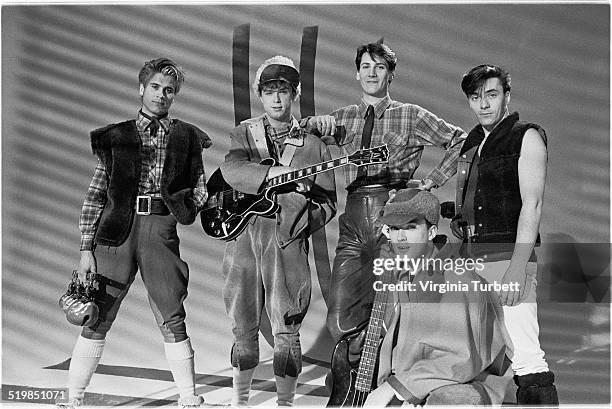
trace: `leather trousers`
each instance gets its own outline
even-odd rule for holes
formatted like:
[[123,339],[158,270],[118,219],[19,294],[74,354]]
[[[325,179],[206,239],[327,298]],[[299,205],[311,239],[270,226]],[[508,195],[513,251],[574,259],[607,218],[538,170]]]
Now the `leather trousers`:
[[373,260],[379,256],[380,246],[386,239],[380,234],[381,226],[375,222],[388,198],[389,188],[382,186],[367,186],[356,189],[347,196],[345,211],[339,218],[339,238],[330,282],[329,303],[327,322],[327,327],[336,342],[345,335],[355,332],[368,322],[374,298],[373,283],[375,279],[373,272]]

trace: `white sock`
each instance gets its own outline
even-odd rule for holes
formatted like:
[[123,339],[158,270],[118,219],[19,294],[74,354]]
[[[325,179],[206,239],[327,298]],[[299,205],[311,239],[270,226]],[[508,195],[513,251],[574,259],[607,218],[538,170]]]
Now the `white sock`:
[[189,337],[186,340],[175,343],[164,343],[165,355],[176,385],[178,386],[179,392],[181,398],[195,396],[195,379],[194,354]]
[[233,367],[233,382],[232,395],[231,406],[235,407],[238,406],[247,406],[248,402],[251,385],[255,370],[255,367],[247,370],[242,370],[242,371],[235,367]]
[[277,406],[293,406],[293,400],[296,392],[297,382],[298,377],[291,377],[286,374],[284,378],[279,376],[275,375],[276,380],[277,398]]
[[95,340],[86,338],[79,336],[73,350],[69,370],[68,384],[69,394],[69,398],[83,399],[86,387],[88,386],[102,355],[105,343],[105,340]]

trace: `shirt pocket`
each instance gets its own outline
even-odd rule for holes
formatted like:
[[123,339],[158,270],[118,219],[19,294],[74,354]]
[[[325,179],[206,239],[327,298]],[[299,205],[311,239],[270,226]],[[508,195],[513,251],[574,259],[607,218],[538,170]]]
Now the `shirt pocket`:
[[338,146],[343,147],[348,150],[352,151],[356,150],[353,141],[354,141],[357,133],[357,127],[343,127],[342,133],[343,133],[338,141]]

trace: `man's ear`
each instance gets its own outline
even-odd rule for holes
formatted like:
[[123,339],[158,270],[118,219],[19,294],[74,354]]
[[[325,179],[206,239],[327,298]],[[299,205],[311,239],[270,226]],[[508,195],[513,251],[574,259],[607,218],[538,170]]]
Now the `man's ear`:
[[142,97],[143,97],[144,93],[144,88],[145,88],[143,84],[140,84],[139,87],[139,96]]
[[360,80],[360,75],[358,71],[355,75],[356,80]]
[[428,233],[428,240],[431,241],[434,239],[438,232],[438,228],[437,225],[433,225],[429,228]]

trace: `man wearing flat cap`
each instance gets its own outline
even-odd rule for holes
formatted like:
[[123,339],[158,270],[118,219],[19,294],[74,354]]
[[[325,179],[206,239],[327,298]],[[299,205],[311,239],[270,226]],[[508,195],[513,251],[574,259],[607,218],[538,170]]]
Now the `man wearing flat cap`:
[[380,259],[404,260],[402,265],[394,264],[391,274],[379,275],[376,279],[399,285],[383,287],[381,283],[374,286],[375,291],[388,291],[385,318],[388,330],[384,337],[379,356],[378,387],[367,397],[366,406],[384,406],[395,397],[410,404],[451,405],[500,404],[503,399],[502,378],[497,376],[503,374],[505,348],[503,326],[498,318],[502,314],[500,305],[494,302],[492,293],[474,289],[475,284],[486,283],[471,271],[448,267],[454,265],[444,236],[438,236],[436,240],[440,208],[438,198],[429,192],[417,189],[402,189],[384,207],[378,221],[383,224],[383,231],[389,240],[382,246]]
[[[276,378],[277,402],[278,406],[291,406],[302,365],[299,332],[300,326],[309,306],[311,289],[311,274],[308,263],[308,236],[329,221],[335,214],[335,185],[333,172],[327,172],[299,181],[296,187],[277,192],[275,198],[281,210],[271,217],[256,216],[235,240],[228,242],[224,256],[223,269],[225,281],[223,292],[226,310],[231,319],[234,342],[231,353],[233,372],[232,406],[247,406],[252,378],[259,361],[258,332],[264,305],[270,320],[274,341],[273,369]],[[231,148],[220,168],[224,178],[231,187],[243,193],[256,194],[261,192],[269,179],[294,170],[330,160],[331,156],[326,146],[320,139],[305,132],[291,114],[292,103],[300,95],[300,75],[289,58],[277,56],[265,61],[257,71],[253,89],[263,105],[265,114],[244,121],[231,132]],[[263,165],[260,161],[267,158],[275,158],[282,166]]]
[[[397,59],[395,53],[386,44],[372,43],[359,46],[355,56],[355,77],[361,86],[362,96],[360,103],[339,108],[330,114],[303,119],[302,124],[308,129],[316,129],[323,135],[332,135],[343,154],[349,154],[359,149],[387,144],[390,152],[389,163],[358,168],[344,168],[347,194],[344,212],[339,218],[339,236],[329,286],[327,326],[332,336],[336,341],[355,332],[368,321],[374,294],[371,288],[371,277],[372,263],[379,245],[377,241],[378,234],[374,225],[375,216],[387,200],[389,190],[404,188],[413,177],[420,163],[424,147],[436,146],[444,156],[437,166],[427,174],[421,184],[426,189],[442,186],[455,174],[458,155],[466,133],[461,129],[447,122],[420,106],[392,100],[390,96],[390,88],[396,74]],[[345,132],[336,132],[336,126],[344,128]]]

